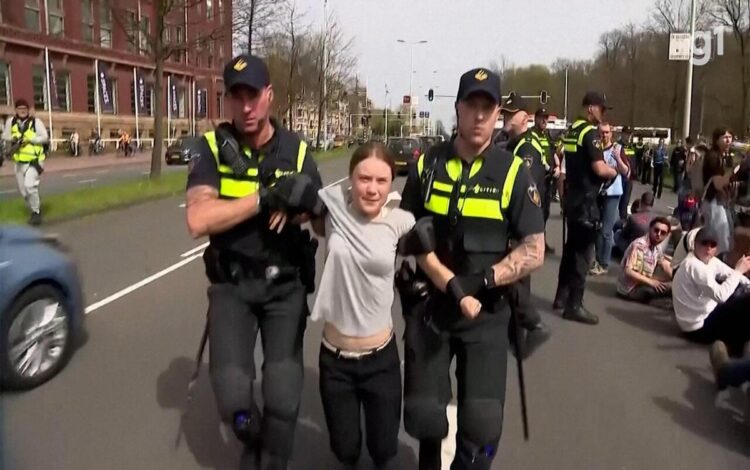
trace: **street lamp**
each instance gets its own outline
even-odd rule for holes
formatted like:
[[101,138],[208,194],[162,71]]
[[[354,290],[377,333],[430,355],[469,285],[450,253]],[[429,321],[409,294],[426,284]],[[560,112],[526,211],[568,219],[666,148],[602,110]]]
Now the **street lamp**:
[[411,59],[410,72],[410,84],[409,95],[410,99],[409,106],[409,132],[411,133],[413,121],[412,120],[412,107],[413,85],[413,76],[414,72],[413,61],[413,49],[415,45],[425,44],[429,41],[426,40],[414,41],[409,42],[402,39],[398,39],[397,42],[400,43],[405,44],[410,46],[410,55]]

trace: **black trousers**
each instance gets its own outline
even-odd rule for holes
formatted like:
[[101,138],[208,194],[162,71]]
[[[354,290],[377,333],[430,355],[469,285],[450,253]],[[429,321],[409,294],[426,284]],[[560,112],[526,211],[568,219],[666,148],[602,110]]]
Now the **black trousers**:
[[395,336],[384,349],[359,359],[348,359],[340,357],[322,345],[319,357],[320,391],[330,439],[331,448],[338,460],[353,467],[359,459],[362,439],[360,411],[364,412],[367,448],[378,469],[397,469],[398,434],[401,420],[402,388],[400,362]]
[[[210,376],[220,415],[223,421],[231,423],[235,413],[254,409],[253,383],[256,376],[254,353],[256,338],[260,330],[263,349],[263,371],[262,390],[264,406],[262,420],[262,452],[270,455],[284,466],[291,456],[303,382],[303,364],[302,347],[307,315],[306,290],[297,279],[279,285],[267,284],[265,280],[249,280],[238,284],[215,284],[208,288],[209,306],[209,332]],[[254,451],[246,447],[243,460],[251,469]]]
[[626,300],[642,303],[648,303],[655,299],[668,298],[672,296],[671,288],[663,292],[659,292],[653,287],[643,284],[637,286],[629,293],[625,295],[618,292],[618,296]]
[[531,300],[531,277],[527,276],[512,284],[509,289],[509,302],[511,310],[517,317],[521,327],[527,329],[532,329],[541,322],[541,317],[533,304]]
[[566,310],[576,309],[582,305],[585,287],[586,276],[593,260],[597,231],[584,225],[577,221],[566,217],[567,231],[567,239],[565,244],[559,269],[556,299],[562,301],[565,306]]
[[550,214],[551,203],[554,195],[556,184],[556,178],[546,177],[542,189],[540,189],[543,205],[542,207],[545,224],[546,224]]
[[[419,470],[437,470],[441,469],[439,441],[448,434],[446,407],[452,395],[449,371],[453,357],[457,360],[456,368],[458,415],[456,442],[456,455],[451,466],[452,470],[476,469],[489,470],[501,437],[506,384],[509,308],[505,304],[495,312],[482,311],[473,321],[462,317],[456,306],[449,304],[445,296],[438,295],[414,307],[405,316],[405,359],[404,422],[406,431],[420,442]],[[448,326],[437,326],[432,322],[425,321],[425,314],[451,319]],[[436,451],[427,460],[422,449],[430,443],[437,443]]]
[[707,344],[719,340],[725,342],[730,353],[734,356],[741,356],[746,342],[750,340],[750,294],[745,294],[734,296],[724,303],[718,305],[705,320],[701,329],[683,334],[690,340]]
[[656,198],[660,198],[662,193],[663,185],[663,180],[664,164],[655,164],[653,168],[653,192]]
[[623,194],[620,199],[619,204],[619,217],[622,221],[627,220],[628,214],[627,210],[631,200],[633,187],[634,183],[630,179],[624,178],[622,179],[623,185]]

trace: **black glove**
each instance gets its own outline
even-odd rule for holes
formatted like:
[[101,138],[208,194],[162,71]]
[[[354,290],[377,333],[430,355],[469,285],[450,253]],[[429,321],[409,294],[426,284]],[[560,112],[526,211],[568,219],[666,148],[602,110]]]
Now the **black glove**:
[[477,295],[481,291],[485,289],[490,289],[496,287],[494,276],[494,269],[491,267],[480,273],[470,275],[454,276],[448,283],[446,287],[446,293],[458,304],[464,297]]
[[261,203],[263,207],[271,211],[276,211],[280,210],[290,214],[305,213],[310,213],[314,215],[320,215],[323,210],[323,204],[318,195],[318,188],[313,183],[310,177],[304,174],[297,174],[279,179],[274,185],[261,191]]
[[398,241],[398,253],[403,256],[420,255],[429,253],[435,251],[436,245],[433,222],[432,216],[425,216],[418,220],[413,228]]
[[30,166],[32,166],[37,171],[38,175],[40,175],[41,176],[44,171],[44,170],[38,158],[36,159],[35,159],[30,162]]

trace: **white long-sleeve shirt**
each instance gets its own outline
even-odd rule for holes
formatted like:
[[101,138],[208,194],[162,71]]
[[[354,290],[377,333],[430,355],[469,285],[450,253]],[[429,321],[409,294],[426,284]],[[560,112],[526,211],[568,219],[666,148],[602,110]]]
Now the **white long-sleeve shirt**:
[[[695,331],[702,328],[705,320],[719,304],[726,302],[731,296],[740,284],[750,285],[750,281],[743,275],[733,269],[714,256],[707,264],[698,258],[693,253],[688,253],[674,277],[672,287],[673,304],[678,325],[685,332]],[[718,278],[724,278],[723,282],[719,282]]]
[[[42,145],[48,143],[49,139],[49,136],[45,126],[41,119],[31,116],[26,119],[35,119],[34,126],[36,135],[29,143],[36,145]],[[2,136],[3,140],[10,142],[12,139],[12,126],[14,117],[10,116],[6,121]]]

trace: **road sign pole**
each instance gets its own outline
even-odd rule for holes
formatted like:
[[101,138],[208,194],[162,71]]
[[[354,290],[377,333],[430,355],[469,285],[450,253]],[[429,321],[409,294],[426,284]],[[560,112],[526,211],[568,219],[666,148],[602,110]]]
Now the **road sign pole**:
[[683,121],[682,137],[685,139],[689,136],[690,130],[690,121],[693,74],[693,52],[695,37],[696,9],[696,4],[695,0],[691,0],[691,19],[690,40],[688,64],[685,94],[685,103]]

